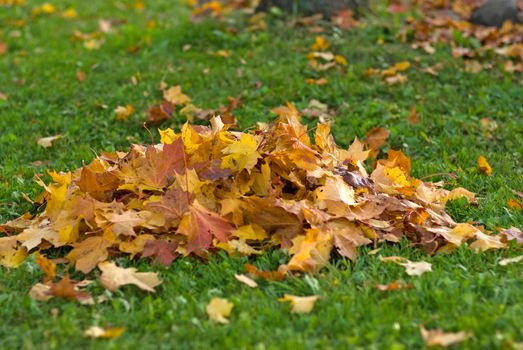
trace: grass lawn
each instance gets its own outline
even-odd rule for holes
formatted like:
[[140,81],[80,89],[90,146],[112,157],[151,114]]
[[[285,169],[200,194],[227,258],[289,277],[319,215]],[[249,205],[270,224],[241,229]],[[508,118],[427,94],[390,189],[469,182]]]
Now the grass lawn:
[[[8,95],[8,100],[0,100],[0,223],[34,209],[24,196],[36,197],[41,189],[32,181],[33,175],[49,169],[65,170],[77,168],[103,150],[126,150],[131,143],[150,143],[150,136],[142,126],[147,107],[161,100],[160,81],[179,86],[202,108],[215,108],[241,93],[244,105],[235,113],[242,129],[274,117],[269,110],[290,100],[302,109],[314,98],[337,110],[333,130],[338,144],[349,145],[355,136],[364,137],[370,128],[381,125],[391,131],[388,147],[403,149],[412,160],[413,176],[420,177],[440,173],[456,173],[458,179],[436,176],[433,180],[445,179],[479,194],[478,206],[455,200],[448,210],[457,221],[475,221],[490,229],[523,225],[523,211],[507,209],[507,199],[516,197],[511,190],[523,191],[523,76],[504,73],[496,56],[490,60],[495,68],[474,74],[464,71],[462,60],[451,57],[449,47],[439,46],[436,54],[428,55],[396,42],[391,20],[383,18],[364,28],[346,32],[324,32],[336,52],[345,56],[350,63],[346,73],[333,71],[323,75],[330,81],[324,86],[307,85],[306,78],[322,78],[308,67],[306,55],[315,37],[304,29],[289,30],[283,20],[275,18],[266,32],[250,32],[241,27],[236,35],[227,30],[228,25],[214,21],[192,24],[185,8],[172,1],[147,1],[142,11],[132,1],[53,1],[58,11],[51,15],[31,16],[31,9],[42,2],[28,0],[24,7],[0,7],[0,40],[8,43],[9,51],[0,58],[0,92]],[[433,271],[420,277],[408,277],[401,266],[381,262],[364,248],[358,262],[339,260],[316,275],[289,278],[283,282],[261,282],[258,289],[251,289],[233,279],[249,259],[219,254],[206,263],[190,258],[177,259],[170,268],[152,267],[146,262],[121,259],[119,263],[146,271],[159,271],[164,282],[153,295],[128,286],[112,294],[109,302],[84,307],[72,301],[54,300],[44,303],[32,300],[26,295],[32,285],[40,281],[43,275],[32,259],[17,269],[0,269],[0,349],[114,349],[203,348],[234,349],[416,349],[424,347],[418,325],[450,331],[471,331],[475,336],[457,346],[466,349],[511,349],[514,342],[523,342],[523,273],[520,264],[498,266],[499,259],[522,254],[520,248],[476,254],[463,247],[449,255],[430,256],[403,244],[383,247],[381,255],[397,255],[433,263]],[[98,19],[122,20],[99,49],[89,50],[72,38],[75,29],[85,33],[98,30]],[[412,62],[406,85],[388,86],[378,78],[364,76],[366,68],[384,68],[404,60]],[[215,296],[225,297],[235,304],[229,325],[218,325],[208,320],[204,306]],[[284,293],[321,296],[312,313],[305,315],[290,314],[288,305],[277,301]],[[91,325],[125,327],[126,331],[119,339],[89,340],[81,335]],[[256,265],[267,270],[287,261],[284,252],[274,251],[255,259]],[[400,279],[413,284],[413,289],[385,293],[373,287]],[[127,121],[115,121],[114,107],[131,104],[137,112]],[[491,177],[477,171],[476,161],[483,154],[495,170]],[[47,150],[37,145],[38,138],[62,133],[63,137]],[[498,125],[488,140],[479,119],[492,118]],[[438,76],[427,75],[422,69],[441,62],[445,64]],[[407,116],[414,105],[422,119],[416,126],[408,123]],[[75,8],[79,17],[67,20],[59,14],[70,6]],[[181,126],[180,118],[161,124],[161,128]],[[230,50],[230,57],[217,57],[217,50]],[[75,77],[79,69],[86,74],[83,83]],[[17,27],[18,18],[26,21],[25,26]],[[101,293],[102,287],[94,285],[91,290]]]

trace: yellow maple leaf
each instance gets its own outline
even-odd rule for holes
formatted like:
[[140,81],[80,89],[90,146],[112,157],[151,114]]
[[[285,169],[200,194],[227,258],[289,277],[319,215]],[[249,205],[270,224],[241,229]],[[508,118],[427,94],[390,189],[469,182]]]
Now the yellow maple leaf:
[[182,94],[182,89],[180,85],[178,85],[170,88],[164,91],[164,99],[169,102],[175,105],[185,105],[191,102],[191,98],[183,93]]
[[247,134],[242,134],[239,140],[236,141],[224,148],[222,152],[227,156],[222,157],[221,169],[228,168],[234,170],[232,171],[250,170],[257,164],[258,160],[261,156],[258,152],[258,143],[255,136]]
[[328,42],[324,37],[320,36],[316,36],[314,44],[311,46],[311,50],[316,51],[322,51],[327,49],[330,45]]
[[218,323],[225,324],[229,323],[228,316],[230,316],[232,310],[234,306],[234,304],[223,298],[212,298],[208,305],[206,307],[206,311],[208,315],[211,320]]
[[490,165],[487,160],[484,156],[480,156],[477,162],[479,170],[483,173],[488,176],[492,175],[493,171],[492,167]]
[[310,296],[302,297],[293,295],[285,294],[284,297],[279,299],[280,302],[291,302],[291,313],[310,313],[313,309],[315,304],[319,297],[317,296]]

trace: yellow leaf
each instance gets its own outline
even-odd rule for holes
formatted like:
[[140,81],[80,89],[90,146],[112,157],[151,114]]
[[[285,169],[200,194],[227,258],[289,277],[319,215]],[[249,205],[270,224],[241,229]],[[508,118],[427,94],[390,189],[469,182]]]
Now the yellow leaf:
[[166,144],[172,144],[175,140],[179,138],[180,136],[173,131],[172,129],[168,128],[169,129],[162,130],[158,130],[160,134],[161,139],[161,143]]
[[63,10],[62,16],[67,19],[77,18],[77,13],[75,9],[68,9],[64,11]]
[[484,156],[480,156],[478,159],[478,162],[477,162],[479,170],[483,173],[488,176],[492,175],[493,171],[490,165],[487,160]]
[[238,172],[244,170],[249,170],[253,168],[261,157],[257,150],[258,146],[257,140],[255,136],[247,134],[242,134],[239,140],[234,142],[223,149],[222,153],[226,155],[222,158],[221,169],[228,168]]
[[407,61],[401,61],[403,62],[396,63],[394,66],[395,69],[400,72],[405,71],[410,67],[410,63]]
[[468,332],[446,333],[439,329],[428,330],[421,326],[420,327],[420,331],[423,339],[426,345],[430,347],[435,346],[440,346],[447,347],[453,344],[461,342],[471,337],[472,333]]
[[229,323],[228,317],[229,317],[234,306],[234,304],[223,298],[212,298],[208,305],[206,307],[206,311],[208,315],[211,320],[218,323],[225,324]]
[[301,297],[293,295],[285,294],[284,297],[279,299],[280,302],[291,302],[291,313],[309,313],[314,309],[315,304],[319,297],[317,296],[311,296]]
[[335,55],[335,61],[339,64],[345,66],[349,63],[348,62],[347,59],[343,56],[339,55]]
[[182,89],[181,86],[177,85],[170,88],[164,91],[164,99],[169,102],[175,105],[185,105],[191,102],[191,98],[186,95],[182,93]]
[[157,273],[151,272],[137,272],[137,268],[124,268],[118,267],[115,263],[106,261],[99,264],[98,266],[102,273],[100,279],[103,286],[110,291],[115,291],[124,285],[131,284],[135,285],[141,289],[151,292],[155,292],[154,288],[160,284],[161,284],[161,280],[158,278]]
[[85,331],[84,332],[84,337],[95,338],[101,338],[106,339],[117,338],[121,336],[125,330],[125,328],[121,327],[106,328],[102,328],[97,326],[91,326]]
[[133,106],[128,104],[127,106],[119,106],[114,110],[116,117],[117,120],[126,120],[133,114],[134,110]]
[[258,284],[253,280],[247,276],[243,274],[235,274],[235,279],[245,284],[251,288],[255,288],[258,287]]
[[57,140],[63,137],[59,134],[54,136],[45,137],[38,139],[37,144],[42,147],[47,148],[52,147],[52,146],[53,141]]
[[325,50],[330,46],[328,42],[324,37],[320,36],[316,36],[314,44],[311,46],[311,50],[316,51],[321,51]]

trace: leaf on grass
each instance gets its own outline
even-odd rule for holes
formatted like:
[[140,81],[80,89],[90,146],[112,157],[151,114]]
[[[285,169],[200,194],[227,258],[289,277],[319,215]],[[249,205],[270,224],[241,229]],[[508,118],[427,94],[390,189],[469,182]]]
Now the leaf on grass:
[[478,159],[478,162],[477,162],[479,170],[483,173],[488,176],[491,176],[493,172],[492,168],[485,157],[484,156],[480,156]]
[[236,279],[237,280],[252,288],[254,288],[258,287],[258,284],[253,280],[247,276],[243,274],[236,274],[234,275]]
[[37,264],[40,268],[45,274],[47,278],[52,280],[56,275],[56,264],[39,253],[37,253],[36,256],[35,260]]
[[185,105],[191,102],[191,98],[183,93],[182,94],[182,90],[181,86],[177,85],[165,90],[164,91],[163,95],[165,100],[173,105]]
[[423,273],[432,271],[432,265],[427,262],[413,262],[405,258],[398,256],[389,256],[387,257],[379,256],[379,260],[385,262],[390,262],[395,263],[405,268],[407,274],[411,276],[421,276]]
[[114,291],[125,285],[132,284],[143,290],[155,293],[155,288],[163,282],[158,277],[157,273],[153,272],[137,272],[137,268],[124,268],[118,267],[115,263],[106,261],[97,265],[102,272],[100,279],[103,286],[110,291]]
[[516,263],[522,261],[523,261],[523,255],[521,255],[516,257],[503,259],[499,261],[499,265],[504,266],[514,263]]
[[315,304],[319,297],[317,296],[307,296],[303,297],[287,294],[285,294],[284,297],[279,299],[280,302],[291,302],[291,313],[309,313],[314,309]]
[[384,292],[402,290],[414,288],[412,284],[406,283],[403,281],[395,281],[393,282],[385,285],[381,284],[376,285],[376,288],[380,291]]
[[260,270],[253,265],[251,264],[245,264],[244,269],[250,274],[263,279],[273,281],[280,281],[285,279],[285,274],[281,271],[264,271]]
[[117,106],[115,110],[114,109],[116,120],[124,121],[128,119],[134,112],[134,109],[132,105],[129,104],[125,106]]
[[447,347],[453,344],[461,342],[473,336],[472,332],[467,332],[463,331],[454,333],[445,333],[440,329],[436,329],[428,330],[421,326],[420,327],[420,331],[423,339],[425,343],[428,347],[437,346]]
[[206,305],[206,312],[210,319],[215,322],[223,324],[228,324],[230,320],[226,317],[229,317],[234,306],[234,304],[223,298],[212,298],[210,302]]
[[120,337],[124,332],[126,328],[120,327],[115,327],[103,328],[96,326],[92,326],[83,332],[84,337],[93,338],[111,339]]
[[49,148],[53,146],[53,141],[57,140],[63,137],[59,134],[53,136],[45,137],[38,139],[37,144],[42,147],[45,148]]

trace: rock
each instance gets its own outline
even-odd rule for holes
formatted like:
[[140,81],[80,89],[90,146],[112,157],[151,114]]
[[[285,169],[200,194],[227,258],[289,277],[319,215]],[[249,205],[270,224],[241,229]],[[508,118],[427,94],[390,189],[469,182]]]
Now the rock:
[[261,0],[257,10],[260,11],[266,11],[273,7],[277,7],[287,12],[295,12],[306,15],[310,15],[320,13],[329,18],[344,9],[352,9],[357,13],[368,7],[368,0]]
[[521,14],[518,14],[518,8],[516,0],[487,0],[484,4],[475,10],[472,15],[470,21],[475,24],[487,26],[492,26],[501,27],[504,22],[508,20],[514,23],[519,23],[521,19]]

